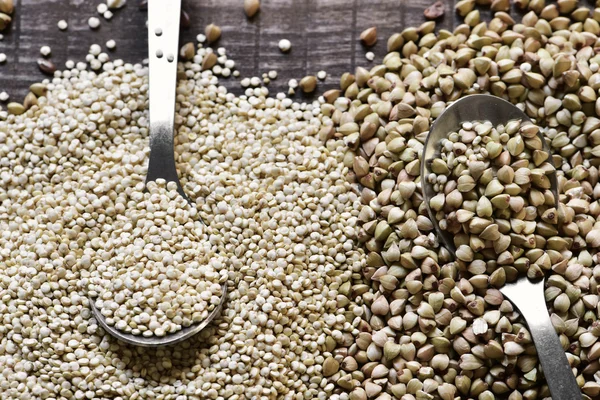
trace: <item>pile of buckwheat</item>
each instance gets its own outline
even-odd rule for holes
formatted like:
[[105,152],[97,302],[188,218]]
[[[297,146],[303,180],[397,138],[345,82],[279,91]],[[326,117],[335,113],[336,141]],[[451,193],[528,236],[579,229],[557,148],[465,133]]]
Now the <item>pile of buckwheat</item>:
[[[352,300],[356,301],[353,344],[338,343],[330,379],[337,383],[340,399],[479,399],[542,399],[550,396],[527,326],[497,288],[520,271],[534,276],[547,275],[545,295],[551,318],[586,399],[600,397],[600,330],[598,293],[600,232],[600,187],[598,180],[600,133],[600,59],[595,50],[599,45],[600,9],[590,10],[571,0],[561,0],[556,4],[546,4],[543,0],[519,1],[516,5],[527,12],[518,23],[508,14],[509,1],[477,2],[491,5],[494,15],[490,22],[482,22],[474,0],[458,1],[456,10],[466,21],[451,32],[443,29],[436,33],[433,20],[390,36],[383,64],[367,69],[361,67],[341,77],[341,90],[326,91],[322,111],[332,123],[323,130],[323,138],[342,138],[348,146],[343,162],[351,170],[348,180],[362,185],[358,239],[367,253],[367,264],[362,276],[369,282],[352,285]],[[456,240],[460,249],[455,262],[448,250],[440,246],[423,199],[420,171],[422,150],[432,121],[454,100],[475,93],[489,93],[508,100],[525,112],[542,130],[558,170],[559,204],[553,216],[543,171],[519,171],[519,181],[535,179],[542,187],[526,201],[543,206],[534,212],[512,212],[498,233],[508,233],[509,241],[503,240],[510,250],[501,254],[507,268],[496,268],[500,262],[482,263],[477,259],[491,260],[493,247],[482,254],[472,250],[491,243],[466,235],[463,226],[443,221],[445,204],[440,209],[441,224],[446,228],[460,227]],[[474,202],[447,192],[444,201],[463,208],[460,219],[471,213],[503,215],[504,199],[520,207],[519,195],[503,198],[496,183],[489,189],[489,202]],[[472,173],[463,173],[456,185],[476,188]],[[523,254],[522,237],[535,243]],[[509,147],[519,151],[524,143],[516,139]],[[495,236],[495,228],[490,228],[485,237]],[[441,197],[434,200],[434,207],[440,207]]]

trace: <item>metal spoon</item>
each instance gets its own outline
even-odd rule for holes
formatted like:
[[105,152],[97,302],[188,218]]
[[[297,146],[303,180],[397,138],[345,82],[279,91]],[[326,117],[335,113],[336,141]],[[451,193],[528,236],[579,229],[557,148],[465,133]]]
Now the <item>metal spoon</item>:
[[[514,282],[505,284],[499,291],[518,309],[528,325],[553,399],[562,400],[582,399],[582,395],[558,337],[549,317],[544,295],[544,277],[534,282],[523,275]],[[514,119],[531,120],[523,112],[507,101],[490,95],[471,95],[456,101],[443,112],[435,121],[427,137],[423,153],[421,171],[424,198],[429,214],[441,241],[453,254],[455,250],[452,234],[440,229],[434,214],[429,206],[429,200],[436,194],[431,184],[424,178],[431,173],[430,166],[433,159],[440,154],[439,149],[440,141],[451,132],[459,130],[462,122],[482,120],[488,120],[495,125],[502,124]],[[556,173],[550,176],[553,193],[558,202]],[[544,149],[549,152],[549,147],[540,133]]]
[[[191,204],[189,199],[184,192],[178,177],[174,155],[174,123],[178,49],[181,0],[148,0],[149,82],[150,157],[146,184],[161,178],[169,182],[176,182],[180,194]],[[130,344],[147,347],[155,347],[174,344],[184,340],[200,332],[220,313],[227,294],[227,287],[223,284],[223,294],[220,302],[206,318],[202,321],[161,337],[156,336],[146,337],[123,332],[107,324],[105,318],[95,304],[94,299],[90,299],[90,303],[93,314],[103,329],[118,339]]]

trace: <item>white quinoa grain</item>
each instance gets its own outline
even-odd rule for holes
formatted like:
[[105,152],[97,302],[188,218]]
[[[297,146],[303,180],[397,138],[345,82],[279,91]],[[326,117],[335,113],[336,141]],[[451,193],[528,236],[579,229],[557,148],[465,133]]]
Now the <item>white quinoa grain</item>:
[[50,47],[45,45],[40,48],[40,54],[45,57],[48,57],[51,53],[51,49]]
[[[343,156],[346,144],[341,140],[324,145],[316,133],[331,120],[320,112],[319,102],[297,104],[281,95],[271,98],[266,87],[248,87],[242,97],[227,92],[212,71],[200,71],[200,58],[179,66],[188,79],[178,80],[176,158],[186,192],[195,200],[193,207],[177,200],[178,194],[168,188],[160,193],[143,191],[148,159],[147,66],[107,60],[95,46],[89,53],[91,72],[85,62],[68,62],[69,69],[44,82],[47,92],[36,107],[19,116],[0,111],[0,180],[0,271],[3,300],[0,304],[1,363],[0,390],[6,399],[71,397],[75,399],[112,398],[203,398],[333,398],[334,387],[323,379],[322,364],[331,354],[325,347],[357,330],[346,319],[348,307],[338,305],[339,291],[349,285],[364,266],[364,254],[353,244],[360,200],[344,178]],[[131,347],[108,337],[91,315],[88,298],[93,297],[115,327],[142,335],[163,335],[203,316],[219,298],[219,286],[209,282],[217,278],[227,282],[229,294],[221,317],[195,337],[177,345],[156,349]]]
[[523,62],[519,67],[521,71],[526,72],[530,72],[532,68],[530,63],[526,62]]
[[88,20],[88,24],[91,29],[97,29],[100,25],[100,20],[96,17],[90,17]]
[[103,14],[108,10],[108,7],[106,3],[99,3],[96,9],[98,13],[102,15]]
[[100,45],[98,44],[92,44],[89,49],[89,54],[90,54],[94,56],[98,56],[102,51],[102,49]]
[[100,60],[96,59],[91,59],[93,60],[89,61],[90,68],[95,71],[99,70],[102,66],[102,62]]
[[287,39],[281,39],[278,44],[280,51],[284,52],[288,52],[291,48],[291,42]]
[[66,20],[59,20],[57,24],[58,28],[63,31],[67,29],[68,28],[68,24]]
[[260,78],[255,76],[250,79],[250,85],[253,86],[259,86],[261,84],[261,80]]

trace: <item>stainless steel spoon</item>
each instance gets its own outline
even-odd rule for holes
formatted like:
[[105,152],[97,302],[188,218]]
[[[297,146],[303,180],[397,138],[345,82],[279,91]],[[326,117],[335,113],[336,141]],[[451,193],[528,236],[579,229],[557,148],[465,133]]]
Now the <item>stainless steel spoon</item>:
[[[169,182],[176,182],[180,194],[191,204],[190,200],[185,194],[178,178],[174,154],[174,119],[176,98],[177,58],[178,50],[181,0],[148,0],[149,82],[150,158],[146,183],[162,178]],[[203,321],[184,328],[177,332],[160,337],[155,336],[147,337],[125,333],[107,324],[105,318],[95,305],[94,299],[90,299],[91,308],[95,317],[102,328],[116,338],[133,345],[148,347],[156,347],[166,345],[171,345],[184,340],[198,333],[208,325],[220,312],[226,298],[227,287],[223,284],[223,294],[220,302]]]
[[[558,337],[549,317],[544,295],[544,278],[533,282],[523,275],[514,282],[505,284],[499,291],[518,309],[528,325],[553,399],[562,400],[582,399],[582,395]],[[454,254],[455,248],[452,235],[448,232],[441,230],[428,202],[436,193],[425,177],[429,175],[431,162],[439,153],[440,141],[453,131],[457,131],[464,121],[488,120],[495,125],[502,124],[514,119],[530,120],[526,114],[510,103],[494,96],[481,94],[468,96],[456,101],[443,112],[435,121],[427,137],[423,153],[421,171],[424,199],[430,216],[441,242]],[[556,173],[550,176],[554,197],[558,200]],[[544,149],[549,152],[549,147],[540,133]]]

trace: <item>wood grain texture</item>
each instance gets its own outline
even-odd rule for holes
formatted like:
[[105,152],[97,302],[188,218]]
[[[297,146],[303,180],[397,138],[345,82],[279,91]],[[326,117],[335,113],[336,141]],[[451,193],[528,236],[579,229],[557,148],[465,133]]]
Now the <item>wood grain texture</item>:
[[[271,70],[278,70],[279,77],[268,86],[272,93],[287,91],[288,81],[324,70],[328,74],[326,80],[319,83],[318,92],[337,87],[341,74],[360,66],[369,67],[382,59],[386,51],[386,42],[389,35],[409,26],[417,26],[425,21],[422,11],[435,0],[261,0],[261,11],[252,19],[247,19],[242,8],[243,0],[184,0],[183,7],[189,14],[192,22],[190,28],[182,29],[180,43],[194,41],[197,34],[202,32],[207,24],[214,23],[222,27],[222,38],[213,47],[226,46],[228,56],[235,61],[241,73],[240,78],[221,79],[222,84],[235,93],[243,93],[239,82],[242,77],[260,76]],[[11,97],[9,101],[22,101],[30,84],[46,78],[39,70],[36,63],[41,45],[49,45],[52,49],[51,60],[62,70],[66,60],[83,61],[91,45],[96,43],[105,48],[105,42],[112,38],[118,43],[115,51],[107,51],[113,59],[120,58],[133,63],[140,62],[147,57],[146,12],[138,10],[137,0],[130,0],[122,10],[116,10],[112,19],[108,22],[97,13],[96,7],[100,0],[17,0],[13,22],[0,43],[0,52],[7,54],[8,61],[0,66],[0,91],[7,91]],[[360,31],[375,25],[378,30],[378,42],[369,50],[359,42]],[[446,0],[446,15],[438,23],[438,28],[451,29],[459,22],[453,11],[454,0]],[[292,41],[292,51],[283,55],[278,48],[278,41],[284,37]],[[101,27],[92,31],[86,22],[93,16],[100,17]],[[62,19],[69,22],[69,30],[59,31],[56,23]],[[376,54],[375,62],[367,61],[364,54],[370,50]],[[302,99],[302,94],[298,93],[293,98]]]

